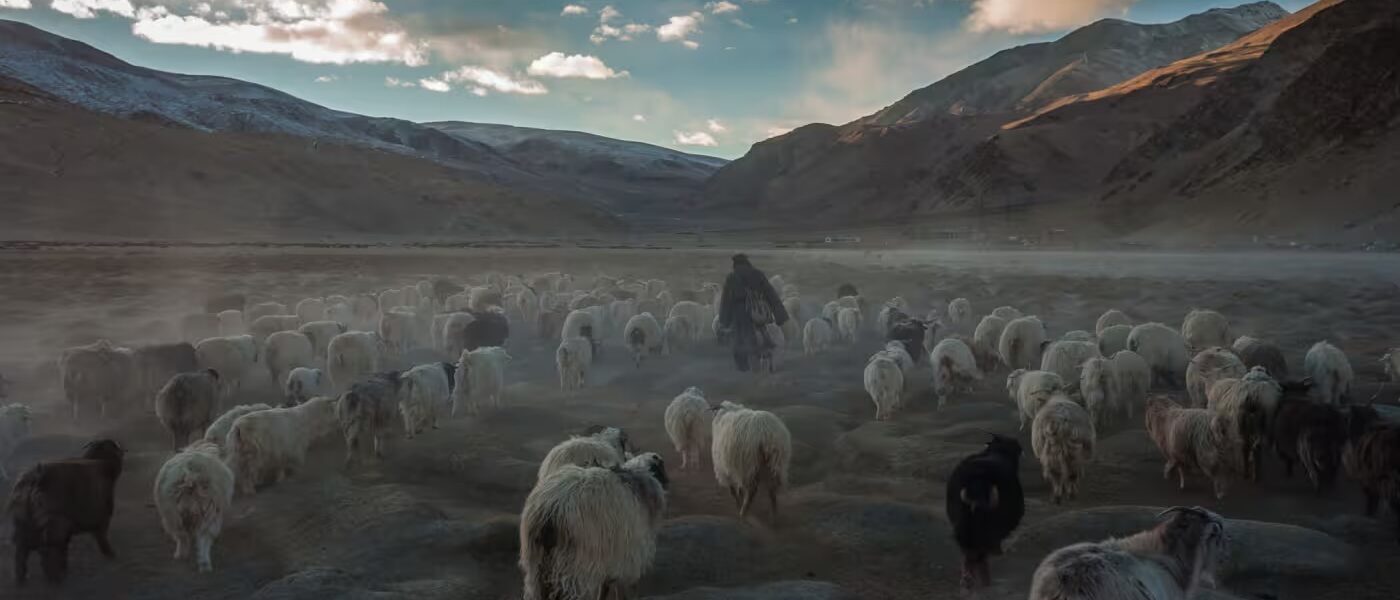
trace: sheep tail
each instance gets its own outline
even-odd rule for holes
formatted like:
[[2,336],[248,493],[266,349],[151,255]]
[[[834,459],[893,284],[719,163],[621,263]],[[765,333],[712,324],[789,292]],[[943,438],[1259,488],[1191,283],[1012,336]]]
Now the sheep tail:
[[560,544],[560,530],[550,518],[537,521],[532,521],[527,531],[522,549],[522,566],[532,564],[535,568],[526,570],[524,586],[523,600],[551,600],[557,596],[556,579],[553,573],[554,563],[554,552]]
[[200,480],[187,478],[178,482],[173,492],[178,521],[182,530],[188,532],[196,531],[201,527],[206,518],[214,513],[215,508],[208,494],[203,493],[205,486],[205,482]]

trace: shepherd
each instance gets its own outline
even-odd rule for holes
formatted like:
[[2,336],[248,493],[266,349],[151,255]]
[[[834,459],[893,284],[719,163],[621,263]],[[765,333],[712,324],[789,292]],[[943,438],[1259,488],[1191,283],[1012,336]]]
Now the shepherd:
[[734,360],[739,372],[749,371],[751,358],[757,358],[761,364],[771,364],[771,357],[775,344],[769,335],[766,326],[772,324],[781,327],[789,318],[778,294],[764,273],[754,267],[747,256],[743,253],[732,256],[733,269],[726,279],[722,293],[719,316],[720,326],[733,345]]

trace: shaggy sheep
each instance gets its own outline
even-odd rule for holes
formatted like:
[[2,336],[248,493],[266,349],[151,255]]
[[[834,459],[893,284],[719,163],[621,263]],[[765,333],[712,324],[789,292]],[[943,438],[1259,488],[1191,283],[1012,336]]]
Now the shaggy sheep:
[[587,338],[577,337],[564,339],[556,351],[556,365],[562,391],[571,391],[581,389],[585,385],[593,360],[592,344]]
[[403,294],[402,290],[392,288],[381,291],[377,296],[378,303],[382,311],[386,312],[392,309],[403,305]]
[[1191,359],[1185,340],[1178,332],[1160,323],[1146,323],[1134,327],[1128,338],[1128,349],[1134,351],[1144,359],[1152,370],[1154,380],[1167,387],[1178,387],[1183,384],[1186,369]]
[[19,403],[13,403],[0,408],[0,480],[9,481],[9,475],[5,469],[4,464],[16,447],[30,435],[32,418],[30,409],[27,405]]
[[499,289],[484,286],[482,287],[474,287],[468,293],[469,298],[468,303],[468,309],[475,313],[487,311],[491,307],[503,307],[503,294]]
[[220,335],[219,324],[219,319],[217,315],[208,313],[193,313],[181,317],[179,324],[180,339],[192,343],[203,339]]
[[457,366],[451,363],[430,363],[416,366],[402,374],[399,394],[398,407],[403,420],[405,435],[408,439],[413,439],[417,434],[430,427],[436,429],[440,418],[444,418],[450,414],[451,397]]
[[661,456],[646,452],[617,467],[589,466],[570,466],[537,485],[527,497],[520,519],[520,567],[524,574],[524,600],[616,598],[636,598],[637,583],[654,561],[657,534],[666,509],[667,476]]
[[1053,393],[1036,415],[1032,423],[1032,445],[1034,453],[1042,466],[1042,475],[1052,486],[1053,501],[1057,504],[1076,498],[1080,479],[1088,462],[1093,458],[1096,434],[1088,413],[1079,405],[1062,393]]
[[1218,515],[1202,508],[1172,507],[1157,516],[1168,518],[1152,529],[1123,538],[1112,538],[1098,543],[1078,543],[1056,550],[1045,558],[1034,572],[1029,600],[1186,600],[1197,597],[1197,591],[1215,587],[1215,570],[1228,551],[1229,541],[1225,531],[1225,521]]
[[386,348],[392,355],[400,356],[431,341],[417,339],[420,319],[414,310],[401,307],[396,307],[388,310],[381,316],[378,332]]
[[713,420],[711,456],[715,475],[719,485],[728,489],[738,508],[741,521],[746,517],[755,497],[761,488],[767,488],[774,523],[778,518],[777,496],[787,485],[789,464],[792,456],[791,434],[780,418],[770,412],[746,408],[742,405],[726,401],[721,404]]
[[1042,349],[1047,340],[1045,325],[1036,316],[1026,316],[1009,321],[1006,325],[998,341],[998,351],[1004,364],[1011,369],[1035,369],[1042,363]]
[[509,321],[501,307],[492,307],[486,311],[473,313],[474,320],[465,326],[465,345],[463,349],[468,351],[484,347],[504,347],[509,337]]
[[573,436],[555,446],[546,454],[537,471],[537,481],[543,481],[549,476],[561,470],[567,465],[584,466],[591,464],[606,467],[619,465],[625,460],[629,449],[628,435],[623,429],[615,427],[595,427],[582,436]]
[[453,415],[464,407],[467,414],[477,415],[480,403],[488,400],[493,408],[499,409],[505,381],[504,374],[505,365],[513,359],[502,347],[483,347],[462,354],[459,360],[459,369],[458,378],[462,383],[454,390]]
[[938,400],[938,406],[941,408],[945,406],[951,394],[960,389],[970,389],[974,382],[982,380],[982,373],[979,369],[971,348],[963,341],[953,338],[948,338],[937,343],[930,354],[930,363],[932,367],[932,388]]
[[875,420],[889,420],[895,410],[900,407],[905,382],[903,372],[895,358],[886,352],[878,352],[869,359],[863,375],[864,386],[875,405]]
[[1272,377],[1280,381],[1287,380],[1289,372],[1286,361],[1282,352],[1277,346],[1259,339],[1248,336],[1242,336],[1233,343],[1232,350],[1248,369],[1257,366],[1263,366]]
[[310,367],[316,364],[313,344],[307,336],[296,331],[279,331],[268,337],[265,342],[262,356],[272,381],[279,384],[285,382],[287,375],[292,369]]
[[216,314],[219,321],[219,331],[218,336],[227,337],[242,335],[246,334],[244,315],[241,310],[225,310]]
[[1228,320],[1220,313],[1210,310],[1192,309],[1185,318],[1181,330],[1181,334],[1189,350],[1194,353],[1213,347],[1230,347],[1232,339]]
[[940,323],[936,321],[922,321],[900,314],[885,334],[885,340],[892,342],[898,342],[912,361],[916,364],[922,361],[926,353],[932,349],[931,345],[926,346],[926,342],[935,338]]
[[1065,383],[1067,392],[1074,393],[1078,391],[1084,362],[1092,358],[1101,357],[1096,344],[1092,342],[1078,341],[1066,341],[1062,340],[1049,343],[1042,355],[1040,370],[1057,373]]
[[842,308],[841,304],[836,301],[831,301],[824,305],[821,312],[821,318],[833,324],[836,323],[838,315]]
[[334,320],[316,320],[304,324],[296,330],[306,337],[311,343],[314,358],[325,360],[329,343],[334,337],[348,330],[346,326]]
[[531,332],[530,329],[537,326],[541,309],[540,298],[533,289],[527,287],[519,291],[515,297],[515,306],[528,333],[533,333],[538,334],[538,330]]
[[769,323],[764,326],[764,331],[769,341],[774,345],[770,348],[766,347],[760,348],[758,352],[756,372],[775,372],[782,359],[782,354],[787,345],[787,341],[782,327],[773,323]]
[[1201,351],[1194,356],[1188,365],[1186,372],[1186,386],[1192,407],[1206,407],[1208,390],[1218,381],[1229,378],[1242,378],[1248,369],[1232,351],[1221,347],[1212,347]]
[[1226,444],[1221,448],[1231,453],[1236,461],[1234,465],[1235,470],[1251,480],[1258,481],[1260,461],[1272,418],[1277,409],[1282,388],[1262,367],[1257,367],[1241,378],[1222,379],[1213,384],[1207,394],[1207,407],[1218,416],[1217,426],[1225,428],[1219,434]]
[[1365,515],[1375,518],[1381,497],[1385,496],[1393,515],[1397,517],[1396,538],[1400,541],[1400,482],[1400,444],[1400,424],[1382,421],[1374,406],[1349,406],[1348,437],[1343,456],[1343,462],[1349,476],[1358,481],[1365,497]]
[[861,317],[860,309],[854,308],[842,308],[837,316],[837,324],[838,338],[842,343],[853,344],[858,340]]
[[349,389],[350,385],[375,372],[380,369],[383,351],[383,344],[378,334],[370,332],[352,331],[335,336],[328,345],[327,364],[328,372],[333,390],[340,392]]
[[978,356],[987,357],[991,359],[988,363],[978,362],[979,368],[985,372],[993,372],[1000,363],[1001,359],[998,349],[999,342],[1003,332],[1008,323],[1006,319],[993,315],[984,316],[976,327],[972,336],[974,355]]
[[1110,418],[1125,411],[1116,402],[1121,399],[1117,396],[1115,387],[1116,381],[1112,360],[1100,357],[1093,357],[1083,363],[1079,388],[1084,399],[1084,403],[1096,428],[1102,428],[1109,424]]
[[344,303],[335,303],[327,306],[322,319],[329,321],[333,321],[339,324],[347,331],[353,326],[357,324],[356,318],[353,309],[350,304]]
[[662,354],[667,355],[688,348],[699,338],[699,324],[691,321],[689,317],[683,314],[670,316],[665,322],[662,334],[663,341]]
[[1099,337],[1102,337],[1107,329],[1117,326],[1127,326],[1131,329],[1133,323],[1131,319],[1121,311],[1116,309],[1109,309],[1102,314],[1097,320],[1095,325],[1094,334]]
[[1282,398],[1271,424],[1270,439],[1275,453],[1284,466],[1286,476],[1292,477],[1295,464],[1301,464],[1308,478],[1319,493],[1333,484],[1340,469],[1343,451],[1347,440],[1346,414],[1336,406],[1311,401],[1308,397],[1310,383],[1285,384]]
[[1001,319],[1007,322],[1020,318],[1024,316],[1021,311],[1013,307],[1007,306],[1001,306],[993,310],[991,315]]
[[1025,513],[1024,497],[1019,477],[1019,461],[1023,452],[1019,442],[1014,438],[992,434],[986,448],[961,460],[947,479],[945,497],[945,507],[948,520],[952,526],[954,538],[962,552],[961,587],[965,590],[990,584],[989,556],[1002,554],[1002,543],[1019,525]]
[[1178,475],[1180,489],[1185,489],[1185,475],[1188,470],[1198,471],[1211,480],[1216,497],[1221,500],[1225,496],[1230,470],[1226,453],[1228,441],[1222,437],[1226,428],[1217,422],[1219,417],[1207,409],[1180,407],[1167,396],[1159,395],[1148,398],[1145,419],[1147,432],[1161,452],[1165,460],[1163,476],[1168,479],[1174,471]]
[[244,312],[244,317],[246,322],[253,323],[263,316],[274,315],[287,315],[291,313],[284,304],[276,302],[263,302],[247,307]]
[[368,294],[357,294],[351,300],[352,320],[350,326],[350,331],[371,332],[378,330],[378,321],[380,314],[380,306],[376,296]]
[[295,315],[267,315],[258,318],[249,326],[248,331],[259,345],[263,344],[273,333],[284,331],[296,331],[302,323],[299,317]]
[[229,398],[239,390],[244,379],[252,376],[261,357],[260,348],[251,335],[214,338],[203,340],[195,345],[198,367],[215,370],[219,373],[220,393],[221,400]]
[[897,296],[886,302],[877,315],[874,325],[876,336],[882,336],[886,335],[892,325],[899,320],[907,319],[909,310],[908,302],[901,297]]
[[824,352],[832,346],[833,334],[831,323],[825,318],[814,318],[807,321],[804,327],[802,336],[804,355],[810,356]]
[[454,312],[443,315],[438,315],[435,319],[434,329],[437,332],[435,346],[440,348],[449,356],[460,356],[462,352],[466,350],[467,343],[468,327],[476,318],[469,313],[463,312]]
[[124,404],[136,373],[134,356],[129,349],[117,347],[103,338],[91,345],[64,349],[59,360],[59,369],[65,397],[70,405],[74,421],[80,417],[80,406],[95,404],[100,417],[105,418],[109,409],[115,410]]
[[1137,408],[1143,405],[1151,383],[1152,373],[1147,363],[1141,356],[1129,350],[1122,350],[1111,356],[1112,361],[1115,399],[1111,404],[1118,407],[1129,419],[1134,418]]
[[788,312],[789,317],[781,326],[784,338],[789,344],[795,344],[800,341],[802,332],[800,328],[804,322],[801,318],[802,312],[800,299],[794,297],[790,297],[783,300],[784,309]]
[[132,351],[132,357],[137,370],[134,383],[138,387],[134,392],[141,401],[141,407],[145,409],[154,398],[157,391],[174,375],[199,369],[197,356],[194,346],[189,343],[180,342],[171,344],[155,344],[135,347]]
[[1107,327],[1098,334],[1098,344],[1101,356],[1111,356],[1121,351],[1128,349],[1128,339],[1133,329],[1132,325],[1124,325],[1120,324]]
[[241,310],[246,304],[246,295],[239,293],[225,293],[207,297],[204,303],[204,311],[208,313],[217,313],[224,310],[233,309],[237,309]]
[[324,373],[319,369],[303,367],[298,367],[291,370],[285,378],[283,387],[284,395],[284,406],[294,406],[300,404],[313,397],[326,395],[330,393],[331,387]]
[[618,328],[613,333],[621,333],[631,318],[639,314],[637,310],[637,304],[636,300],[616,300],[609,304],[608,309],[608,320],[613,326]]
[[9,498],[8,509],[12,518],[12,536],[16,585],[26,584],[28,555],[38,551],[46,578],[52,583],[61,583],[66,576],[68,547],[73,535],[92,533],[102,554],[109,559],[116,557],[107,535],[115,504],[115,487],[122,472],[125,450],[109,438],[87,443],[81,457],[40,462],[22,473],[14,485]]
[[317,397],[295,407],[252,410],[234,420],[225,439],[224,452],[228,466],[235,475],[238,493],[252,496],[258,484],[279,482],[303,465],[308,447],[317,440],[335,431],[337,404],[335,400],[327,397]]
[[249,413],[274,408],[269,405],[260,403],[251,405],[240,405],[229,409],[211,423],[205,430],[204,440],[218,445],[222,448],[227,440],[227,435],[238,418]]
[[1017,369],[1007,376],[1007,391],[1009,396],[1018,407],[1020,422],[1019,430],[1024,430],[1027,423],[1032,421],[1051,396],[1063,391],[1065,385],[1061,377],[1056,373],[1036,370]]
[[293,312],[298,318],[303,325],[307,323],[318,321],[323,319],[327,305],[324,299],[320,298],[307,298],[298,302],[294,307]]
[[163,528],[175,543],[174,560],[185,560],[193,547],[199,572],[212,572],[211,547],[221,531],[224,517],[232,502],[235,481],[233,473],[220,458],[220,445],[200,440],[174,455],[163,464],[156,477],[153,492],[154,500]]
[[635,364],[639,369],[644,358],[648,354],[659,354],[663,351],[665,344],[661,334],[661,328],[652,314],[643,312],[628,319],[624,328],[623,338],[633,354]]
[[951,330],[959,332],[965,332],[972,329],[974,316],[970,302],[965,298],[956,298],[949,303],[947,311],[947,325]]
[[427,297],[430,303],[431,301],[430,297],[423,296],[417,287],[411,285],[401,288],[403,306],[418,307]]
[[1304,364],[1304,373],[1313,381],[1315,397],[1324,402],[1335,405],[1347,404],[1350,400],[1350,390],[1353,379],[1353,370],[1345,354],[1335,346],[1325,341],[1320,341],[1313,345],[1305,355]]
[[707,402],[702,391],[697,387],[689,387],[681,394],[675,397],[665,410],[664,417],[665,428],[677,452],[681,457],[681,470],[700,467],[702,463],[701,454],[706,442],[711,408]]
[[585,310],[579,310],[575,309],[570,312],[566,318],[561,333],[561,341],[579,337],[589,340],[590,345],[596,347],[600,343],[603,332],[596,322],[593,314]]
[[218,402],[219,373],[212,369],[176,374],[157,394],[155,408],[156,415],[171,436],[172,451],[177,451],[188,443],[192,434],[202,434],[213,419]]
[[403,381],[399,372],[387,371],[375,374],[364,380],[354,383],[340,398],[336,408],[336,416],[346,444],[346,467],[353,466],[359,458],[361,446],[371,447],[375,458],[382,458],[389,430],[394,418]]

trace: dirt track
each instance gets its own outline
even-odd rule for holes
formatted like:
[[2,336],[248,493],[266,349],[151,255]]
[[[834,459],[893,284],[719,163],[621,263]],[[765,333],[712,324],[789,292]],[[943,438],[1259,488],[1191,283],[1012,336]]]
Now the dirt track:
[[[557,391],[552,344],[514,337],[504,410],[454,422],[415,440],[394,440],[385,462],[348,474],[341,470],[341,443],[330,439],[316,450],[305,472],[252,498],[240,498],[214,550],[215,573],[204,577],[169,559],[173,546],[160,530],[150,496],[152,478],[166,456],[165,435],[152,417],[75,434],[63,416],[54,360],[60,348],[106,336],[125,343],[168,336],[156,322],[188,312],[210,290],[229,289],[280,301],[400,285],[438,274],[464,279],[491,270],[510,274],[563,269],[588,282],[593,274],[666,278],[675,288],[722,279],[729,252],[564,250],[200,252],[45,252],[0,253],[0,371],[17,383],[11,398],[38,406],[37,434],[6,463],[13,474],[40,458],[68,455],[92,435],[114,436],[130,449],[112,538],[120,558],[108,563],[86,538],[75,541],[69,582],[59,591],[36,584],[19,597],[234,598],[518,598],[515,520],[540,458],[557,441],[592,424],[621,424],[640,448],[662,452],[672,470],[671,502],[654,569],[642,583],[642,595],[681,598],[946,598],[955,595],[957,555],[942,514],[943,478],[957,460],[980,446],[981,430],[1015,432],[1017,419],[1003,392],[1004,372],[988,376],[973,395],[935,412],[925,370],[911,408],[880,424],[860,383],[864,359],[881,344],[868,329],[861,343],[813,359],[791,352],[775,376],[737,375],[721,348],[706,346],[633,369],[616,344],[608,349],[589,389],[567,400]],[[757,253],[755,264],[801,287],[808,317],[847,280],[875,303],[900,293],[920,312],[964,295],[979,315],[1005,303],[1046,320],[1052,335],[1085,328],[1107,307],[1177,326],[1190,307],[1216,308],[1230,317],[1235,331],[1275,340],[1297,371],[1307,345],[1325,337],[1349,353],[1365,399],[1377,391],[1380,353],[1400,340],[1400,260],[1388,255],[1102,255],[1063,253]],[[1200,504],[1231,518],[1296,524],[1331,534],[1357,548],[1356,558],[1329,565],[1308,548],[1237,547],[1236,566],[1223,585],[1241,597],[1383,599],[1400,598],[1400,573],[1383,568],[1400,559],[1389,514],[1379,524],[1359,516],[1361,497],[1350,481],[1318,498],[1300,478],[1288,482],[1271,460],[1262,485],[1236,484],[1225,501],[1214,501],[1196,479],[1184,493],[1160,478],[1161,460],[1138,424],[1101,433],[1098,457],[1073,505],[1054,507],[1031,455],[1022,466],[1029,508],[1019,541],[992,568],[996,584],[983,598],[1023,598],[1031,571],[1047,550],[1066,543],[1132,531],[1136,517],[1096,512],[1065,520],[1054,515],[1100,507]],[[691,384],[702,387],[711,401],[729,399],[775,411],[794,433],[793,489],[784,496],[782,520],[773,528],[765,510],[747,525],[734,520],[732,503],[707,470],[683,473],[660,424],[667,401]],[[751,596],[690,588],[762,586]],[[0,564],[11,562],[6,522]],[[0,575],[0,589],[12,589],[8,567]],[[255,386],[242,401],[270,393]]]

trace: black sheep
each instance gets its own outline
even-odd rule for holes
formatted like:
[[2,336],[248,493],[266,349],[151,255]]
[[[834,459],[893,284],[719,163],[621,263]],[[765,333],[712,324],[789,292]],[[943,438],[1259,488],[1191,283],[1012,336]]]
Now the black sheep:
[[1025,511],[1024,498],[1019,476],[1019,462],[1023,449],[1016,439],[993,434],[985,449],[962,460],[949,477],[946,492],[946,514],[953,527],[954,536],[963,554],[960,583],[965,590],[990,584],[989,556],[1002,554],[1001,544],[1019,525]]
[[40,462],[22,474],[16,483],[9,499],[9,508],[13,521],[14,566],[17,585],[23,585],[27,578],[27,560],[30,552],[39,551],[46,578],[53,583],[60,583],[66,577],[68,544],[74,535],[88,533],[93,535],[103,555],[111,559],[115,555],[107,535],[114,508],[114,495],[116,483],[122,471],[124,451],[114,440],[102,439],[86,444],[82,457]]
[[1376,515],[1382,495],[1385,495],[1391,511],[1397,519],[1396,538],[1400,542],[1400,425],[1383,420],[1373,406],[1355,405],[1349,407],[1348,424],[1348,439],[1344,454],[1344,464],[1349,475],[1358,481],[1365,496],[1365,511],[1368,518]]
[[924,342],[926,336],[934,333],[929,331],[929,324],[912,318],[894,308],[886,337],[887,341],[899,341],[916,364],[921,363],[925,351]]
[[1333,484],[1340,468],[1342,451],[1347,439],[1345,416],[1341,410],[1332,405],[1313,401],[1308,398],[1311,380],[1288,382],[1284,384],[1283,396],[1273,419],[1271,435],[1275,453],[1283,463],[1286,475],[1292,477],[1295,463],[1301,463],[1315,489],[1320,492]]
[[484,347],[503,347],[509,334],[509,327],[507,319],[503,312],[496,310],[487,310],[471,313],[475,319],[466,326],[466,340],[465,349],[469,351]]

